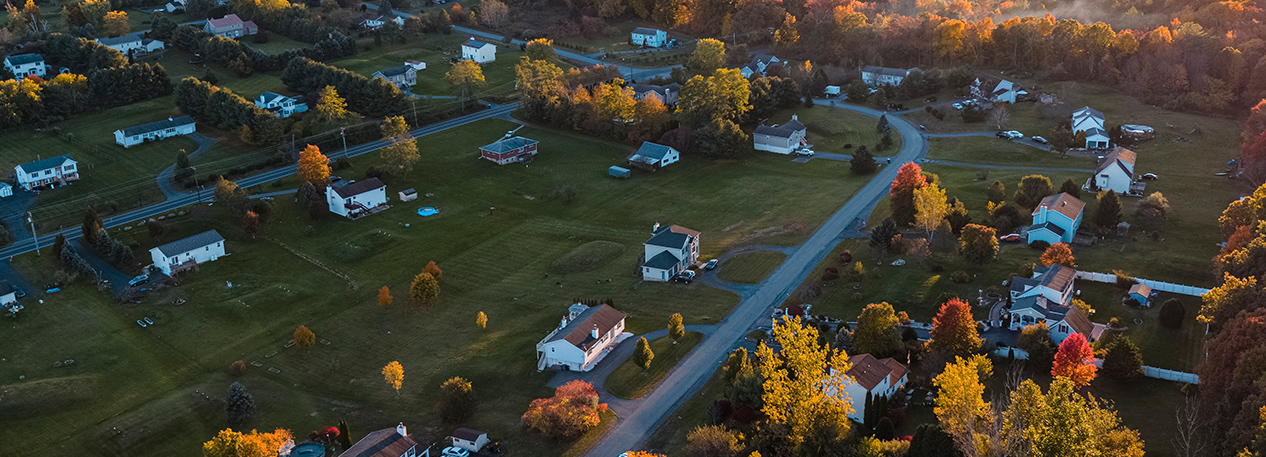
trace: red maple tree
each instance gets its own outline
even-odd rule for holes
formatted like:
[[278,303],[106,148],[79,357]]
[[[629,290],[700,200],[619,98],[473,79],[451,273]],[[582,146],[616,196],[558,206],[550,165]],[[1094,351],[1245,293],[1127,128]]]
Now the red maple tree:
[[1098,368],[1093,364],[1096,360],[1090,345],[1081,333],[1072,333],[1061,342],[1052,365],[1052,376],[1066,378],[1073,382],[1076,388],[1086,387],[1096,376]]

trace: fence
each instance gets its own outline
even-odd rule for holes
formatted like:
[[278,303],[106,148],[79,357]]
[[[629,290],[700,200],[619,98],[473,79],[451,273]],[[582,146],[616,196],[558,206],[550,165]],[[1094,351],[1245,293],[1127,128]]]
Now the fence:
[[[1138,278],[1134,278],[1137,282],[1147,286],[1156,291],[1159,291],[1199,297],[1210,290],[1196,287],[1159,281]],[[1079,279],[1084,279],[1097,282],[1108,283],[1116,283],[1116,275],[1110,274],[1082,271],[1078,271],[1075,276]]]
[[999,347],[994,352],[995,355],[1002,357],[1007,357],[1009,353],[1017,360],[1028,360],[1029,354],[1025,350],[1013,347]]
[[1192,384],[1199,384],[1199,376],[1193,373],[1183,372],[1146,366],[1143,366],[1144,376],[1166,380],[1182,382]]

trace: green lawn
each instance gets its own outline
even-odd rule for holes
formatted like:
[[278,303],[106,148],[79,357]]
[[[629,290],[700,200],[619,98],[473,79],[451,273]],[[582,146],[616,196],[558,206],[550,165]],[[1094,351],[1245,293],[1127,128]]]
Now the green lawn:
[[718,280],[741,284],[756,284],[761,282],[779,266],[786,259],[786,255],[781,252],[773,251],[754,251],[756,252],[743,253],[727,259],[718,265]]
[[[1097,162],[1091,159],[1063,156],[1018,143],[996,138],[974,137],[963,137],[959,138],[931,138],[928,159],[990,165],[1020,165],[1045,168],[1068,168],[1094,170]],[[1085,182],[1083,178],[1078,184]]]
[[[1106,323],[1116,317],[1127,329],[1119,333],[1128,337],[1138,345],[1144,356],[1144,364],[1161,368],[1192,372],[1202,357],[1202,343],[1205,333],[1205,325],[1197,321],[1195,317],[1199,310],[1201,302],[1200,297],[1163,293],[1157,298],[1151,308],[1133,308],[1121,304],[1120,299],[1126,295],[1127,289],[1108,284],[1085,281],[1079,281],[1076,288],[1081,291],[1081,299],[1094,305],[1095,312],[1091,317],[1094,322]],[[1159,324],[1158,315],[1161,304],[1172,298],[1176,298],[1182,303],[1187,312],[1180,329],[1166,329]],[[1105,335],[1105,341],[1111,338]]]
[[709,409],[714,402],[725,398],[727,387],[724,382],[724,367],[719,367],[699,391],[690,396],[647,437],[644,446],[646,451],[665,454],[673,457],[684,456],[687,435],[697,427],[712,424],[709,415]]
[[634,357],[630,357],[607,377],[605,387],[608,392],[617,397],[628,399],[640,398],[656,387],[665,375],[702,340],[703,334],[696,332],[687,332],[680,341],[674,342],[668,335],[649,342],[654,356],[649,367],[645,369],[635,363]]
[[[442,35],[428,34],[423,36],[420,41],[401,45],[397,44],[387,45],[368,51],[363,51],[354,56],[333,60],[326,63],[368,76],[379,70],[401,65],[407,60],[418,60],[427,63],[427,68],[418,72],[417,83],[413,88],[413,92],[420,95],[451,95],[448,83],[443,79],[451,66],[450,60],[460,57],[460,46],[468,37],[458,34]],[[496,61],[481,66],[487,83],[482,92],[489,95],[505,95],[515,92],[515,67],[522,52],[516,47],[495,41],[497,48]]]
[[876,132],[877,120],[868,116],[841,109],[816,106],[812,108],[797,107],[781,111],[768,120],[768,124],[783,124],[794,114],[807,128],[807,141],[818,151],[846,154],[852,154],[856,148],[865,145],[870,152],[876,156],[891,156],[901,149],[901,137],[892,133],[893,146],[886,150],[880,152],[877,147],[881,136]]

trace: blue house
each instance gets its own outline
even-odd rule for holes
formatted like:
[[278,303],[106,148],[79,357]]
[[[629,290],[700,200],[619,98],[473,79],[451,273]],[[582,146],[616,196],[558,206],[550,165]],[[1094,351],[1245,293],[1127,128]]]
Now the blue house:
[[1072,241],[1082,221],[1082,215],[1085,203],[1081,200],[1067,193],[1061,193],[1044,198],[1032,213],[1032,225],[1026,228],[1026,243],[1032,244],[1037,241],[1044,241],[1050,244],[1062,242],[1067,243]]

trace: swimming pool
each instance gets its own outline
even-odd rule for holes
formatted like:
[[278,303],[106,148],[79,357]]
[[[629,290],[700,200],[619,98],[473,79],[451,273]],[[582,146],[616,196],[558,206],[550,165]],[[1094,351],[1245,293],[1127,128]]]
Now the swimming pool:
[[427,217],[437,214],[439,212],[436,208],[432,207],[422,207],[417,210],[417,212],[420,216]]

